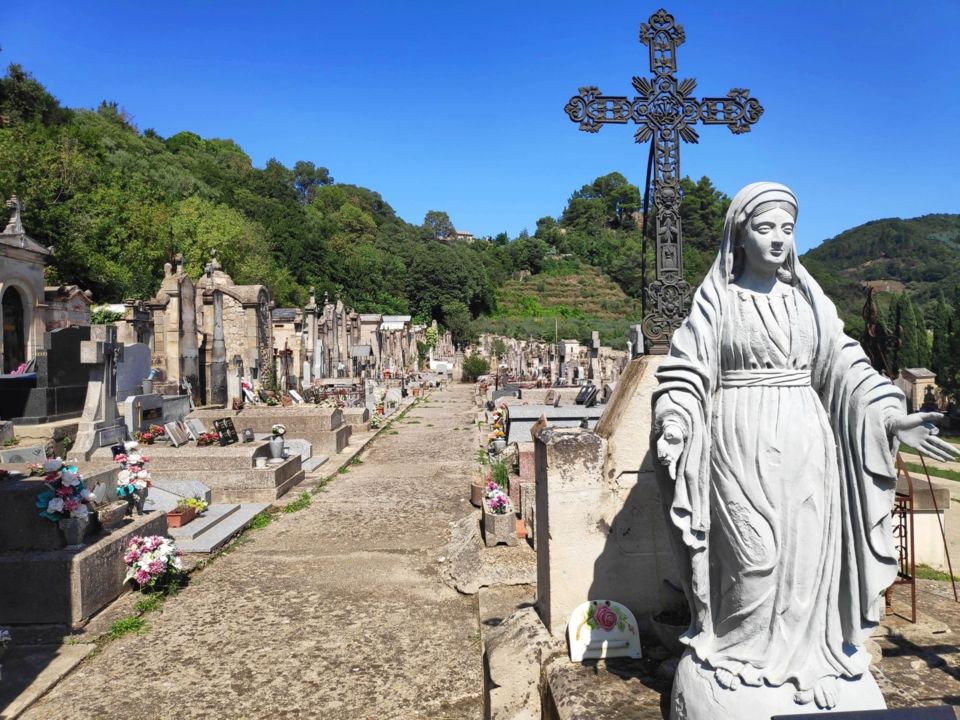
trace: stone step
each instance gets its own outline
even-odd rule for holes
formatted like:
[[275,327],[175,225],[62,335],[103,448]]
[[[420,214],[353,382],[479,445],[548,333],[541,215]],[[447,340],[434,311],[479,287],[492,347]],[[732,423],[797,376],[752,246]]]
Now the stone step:
[[204,513],[182,527],[169,529],[168,534],[179,542],[183,540],[194,540],[203,533],[213,528],[239,510],[240,504],[211,504]]
[[312,457],[303,463],[302,467],[305,473],[309,473],[314,471],[330,459],[326,456],[318,456],[316,457]]
[[[185,539],[176,538],[177,545],[184,553],[209,553],[218,549],[249,525],[253,518],[265,509],[269,507],[269,503],[250,503],[233,506],[234,510],[227,516],[192,539]],[[195,520],[182,529],[186,530],[199,520]],[[206,510],[208,514],[212,508],[217,506],[212,506]]]

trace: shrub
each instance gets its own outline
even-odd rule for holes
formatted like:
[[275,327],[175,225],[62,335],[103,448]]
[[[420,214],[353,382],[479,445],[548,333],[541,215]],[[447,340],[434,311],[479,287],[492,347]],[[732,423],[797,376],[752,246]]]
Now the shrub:
[[467,357],[463,363],[463,376],[465,381],[469,382],[473,382],[481,375],[488,373],[490,368],[489,362],[485,359],[478,355],[474,354]]

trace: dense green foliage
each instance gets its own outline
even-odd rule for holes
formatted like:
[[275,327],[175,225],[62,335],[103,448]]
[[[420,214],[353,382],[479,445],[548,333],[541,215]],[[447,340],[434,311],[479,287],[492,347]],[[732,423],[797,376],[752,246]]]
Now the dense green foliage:
[[237,283],[265,283],[281,304],[302,304],[308,286],[340,295],[359,312],[408,312],[456,326],[462,342],[471,318],[494,308],[494,290],[526,247],[442,242],[453,229],[445,212],[431,211],[422,227],[403,222],[376,191],[335,183],[328,170],[304,159],[289,168],[272,159],[261,169],[231,140],[205,139],[186,131],[164,139],[152,130],[139,131],[116,103],[103,102],[96,111],[65,109],[20,67],[12,65],[0,85],[0,196],[20,195],[26,228],[36,240],[57,247],[49,281],[68,281],[92,289],[99,303],[153,295],[161,281],[163,264],[182,252],[188,272],[198,278],[213,248]]
[[479,355],[473,354],[465,358],[463,364],[463,380],[469,382],[475,381],[480,376],[489,372],[490,364],[488,360]]
[[[117,102],[103,102],[96,111],[66,109],[23,69],[13,64],[0,80],[0,196],[19,195],[28,232],[42,244],[56,246],[56,255],[47,280],[91,288],[98,303],[153,296],[161,280],[163,264],[181,252],[188,272],[198,278],[212,249],[237,283],[266,283],[280,305],[301,305],[310,286],[337,295],[360,312],[406,313],[443,324],[461,346],[483,331],[519,337],[587,339],[597,329],[604,343],[624,348],[629,324],[640,322],[643,281],[653,279],[654,242],[643,243],[643,193],[618,171],[600,177],[574,191],[557,217],[539,218],[534,232],[470,243],[454,241],[456,229],[445,211],[429,210],[420,226],[403,221],[376,191],[335,182],[328,168],[300,159],[290,169],[274,159],[259,169],[231,139],[204,139],[186,130],[165,139],[150,129],[140,131]],[[893,368],[929,365],[949,388],[960,384],[960,291],[952,287],[960,278],[960,215],[931,215],[910,220],[882,219],[847,231],[805,254],[803,262],[837,304],[851,336],[862,333],[863,282],[877,286],[887,326],[900,331],[901,344],[888,359]],[[716,255],[729,198],[705,178],[681,180],[685,278],[696,287]]]

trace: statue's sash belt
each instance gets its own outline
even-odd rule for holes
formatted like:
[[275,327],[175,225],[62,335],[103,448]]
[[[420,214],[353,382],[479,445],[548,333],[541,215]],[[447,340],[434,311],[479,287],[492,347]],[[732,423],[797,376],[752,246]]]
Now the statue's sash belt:
[[753,369],[749,370],[742,370],[726,371],[721,374],[721,388],[752,387],[756,386],[775,387],[802,387],[811,385],[811,375],[809,370],[781,369]]

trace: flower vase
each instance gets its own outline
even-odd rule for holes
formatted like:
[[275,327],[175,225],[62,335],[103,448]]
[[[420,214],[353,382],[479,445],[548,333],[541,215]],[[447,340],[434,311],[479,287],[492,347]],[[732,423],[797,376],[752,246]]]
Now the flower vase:
[[58,526],[65,536],[67,549],[74,549],[82,546],[87,527],[89,521],[89,517],[70,517],[58,520]]
[[284,449],[284,440],[283,436],[276,436],[270,438],[270,451],[272,460],[277,461],[282,461]]

